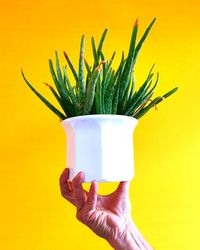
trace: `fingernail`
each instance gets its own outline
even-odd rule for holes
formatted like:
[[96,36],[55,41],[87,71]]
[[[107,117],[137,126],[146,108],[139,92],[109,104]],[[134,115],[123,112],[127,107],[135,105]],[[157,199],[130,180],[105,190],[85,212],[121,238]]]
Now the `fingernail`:
[[85,176],[84,172],[82,172],[81,170],[80,174],[81,178],[83,178],[84,180]]
[[67,185],[70,192],[72,191],[72,186],[70,181],[68,179],[67,181]]

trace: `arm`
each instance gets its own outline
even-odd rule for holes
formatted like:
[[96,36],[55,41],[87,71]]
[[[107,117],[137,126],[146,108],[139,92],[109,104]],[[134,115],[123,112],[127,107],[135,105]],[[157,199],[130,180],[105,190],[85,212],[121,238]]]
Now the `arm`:
[[60,187],[62,196],[75,206],[77,210],[77,219],[84,224],[90,228],[94,233],[108,241],[109,244],[116,250],[153,250],[150,246],[144,239],[138,230],[133,221],[131,217],[131,213],[129,197],[129,182],[121,182],[116,190],[112,193],[106,196],[102,196],[97,194],[98,189],[98,185],[96,181],[92,181],[89,192],[85,191],[82,187],[82,183],[84,182],[84,174],[81,172],[76,176],[72,182],[68,182],[69,170],[65,169],[62,174],[60,178]]
[[153,250],[153,249],[145,240],[139,231],[131,218],[128,224],[126,229],[124,230],[123,235],[112,240],[108,240],[109,244],[116,250]]

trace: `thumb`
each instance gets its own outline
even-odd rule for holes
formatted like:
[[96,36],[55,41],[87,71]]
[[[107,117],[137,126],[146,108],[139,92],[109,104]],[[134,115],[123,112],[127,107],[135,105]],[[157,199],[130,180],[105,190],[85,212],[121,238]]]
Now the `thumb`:
[[128,193],[129,192],[130,182],[131,181],[122,181],[124,182],[120,182],[117,188],[116,192],[123,192]]

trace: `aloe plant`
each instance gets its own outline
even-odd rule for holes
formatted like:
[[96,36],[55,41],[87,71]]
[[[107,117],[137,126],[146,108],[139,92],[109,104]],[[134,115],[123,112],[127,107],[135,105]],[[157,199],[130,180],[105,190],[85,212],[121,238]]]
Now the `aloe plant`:
[[[136,92],[135,87],[134,67],[136,63],[138,55],[156,19],[154,18],[147,28],[138,42],[137,41],[138,23],[137,19],[134,25],[128,53],[127,57],[124,56],[124,51],[122,54],[121,60],[117,69],[112,69],[112,63],[115,56],[115,51],[110,60],[107,59],[102,51],[105,38],[107,33],[107,29],[105,29],[97,47],[96,45],[94,37],[92,37],[91,41],[94,63],[90,66],[84,56],[84,51],[85,37],[82,36],[81,41],[78,70],[75,68],[66,52],[63,53],[67,64],[61,68],[57,51],[55,53],[55,65],[52,60],[49,60],[49,68],[55,87],[54,87],[47,83],[46,84],[60,105],[61,111],[51,104],[44,96],[39,93],[27,79],[22,71],[23,78],[32,91],[36,94],[41,101],[62,120],[70,117],[93,114],[116,114],[130,116],[139,119],[159,103],[174,93],[178,88],[174,88],[163,95],[152,99],[152,97],[159,81],[159,76],[158,72],[155,81],[154,79],[153,66],[149,72],[144,82]],[[67,70],[67,65],[72,73],[74,78],[74,81],[69,80]]]

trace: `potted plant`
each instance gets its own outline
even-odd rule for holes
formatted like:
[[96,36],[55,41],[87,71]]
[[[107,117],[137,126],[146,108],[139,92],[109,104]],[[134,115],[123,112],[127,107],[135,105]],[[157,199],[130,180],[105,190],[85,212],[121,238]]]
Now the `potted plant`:
[[76,70],[65,51],[64,54],[67,64],[73,75],[75,84],[72,84],[68,77],[67,66],[61,67],[57,51],[55,53],[55,67],[50,59],[49,66],[52,78],[56,88],[46,82],[46,84],[58,102],[62,110],[61,112],[54,106],[42,95],[37,91],[27,79],[22,70],[22,75],[26,83],[45,105],[59,117],[67,135],[67,165],[70,169],[70,181],[80,171],[85,172],[85,181],[89,182],[93,180],[109,182],[129,180],[133,178],[134,174],[133,143],[132,135],[139,119],[159,103],[174,93],[178,88],[174,88],[162,96],[152,98],[159,79],[159,73],[154,80],[153,66],[150,70],[142,85],[135,91],[134,67],[139,53],[143,44],[149,33],[156,19],[153,19],[138,42],[136,42],[138,29],[138,20],[134,25],[127,58],[122,51],[121,61],[116,71],[111,67],[115,56],[115,51],[110,60],[106,58],[102,50],[107,31],[105,28],[97,47],[93,36],[91,40],[94,62],[92,68],[84,57],[84,50],[85,36],[81,38],[80,52],[78,70]]

